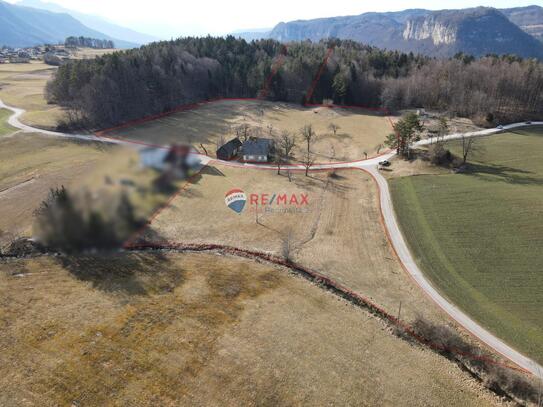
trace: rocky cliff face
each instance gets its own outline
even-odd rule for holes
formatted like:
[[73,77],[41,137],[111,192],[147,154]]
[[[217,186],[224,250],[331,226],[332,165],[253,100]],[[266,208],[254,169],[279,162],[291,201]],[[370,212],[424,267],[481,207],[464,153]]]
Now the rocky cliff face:
[[408,41],[413,40],[417,41],[431,39],[434,45],[449,44],[454,44],[457,40],[458,27],[452,26],[436,21],[435,17],[431,16],[426,18],[411,20],[407,21],[406,27],[403,32],[403,38]]
[[[543,44],[527,33],[496,9],[479,7],[474,9],[431,11],[418,9],[389,13],[367,13],[357,16],[339,17],[281,23],[272,30],[269,37],[282,41],[298,41],[308,39],[315,41],[333,37],[353,40],[382,48],[418,53],[440,57],[449,57],[459,52],[480,56],[491,53],[500,54],[514,54],[524,57],[533,57],[543,59]],[[515,13],[516,17],[522,16],[525,24],[537,25],[538,21],[527,20],[529,12],[522,10],[519,15],[518,8]]]

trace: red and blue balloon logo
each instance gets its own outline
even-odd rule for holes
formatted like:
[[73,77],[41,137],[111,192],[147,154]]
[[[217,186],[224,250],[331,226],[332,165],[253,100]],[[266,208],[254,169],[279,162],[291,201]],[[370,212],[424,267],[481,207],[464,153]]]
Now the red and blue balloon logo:
[[225,203],[228,207],[234,211],[239,214],[243,211],[246,201],[246,196],[242,189],[232,189],[226,193],[225,198]]

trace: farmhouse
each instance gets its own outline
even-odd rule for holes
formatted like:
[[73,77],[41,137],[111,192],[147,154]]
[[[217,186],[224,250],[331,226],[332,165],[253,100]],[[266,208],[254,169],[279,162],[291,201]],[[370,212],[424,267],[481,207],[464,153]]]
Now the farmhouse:
[[248,162],[268,162],[272,158],[275,151],[275,147],[273,139],[258,138],[254,138],[248,140],[243,143],[242,148],[243,161]]
[[228,142],[217,149],[216,154],[217,158],[223,160],[230,160],[237,156],[242,146],[242,144],[239,138],[234,138]]

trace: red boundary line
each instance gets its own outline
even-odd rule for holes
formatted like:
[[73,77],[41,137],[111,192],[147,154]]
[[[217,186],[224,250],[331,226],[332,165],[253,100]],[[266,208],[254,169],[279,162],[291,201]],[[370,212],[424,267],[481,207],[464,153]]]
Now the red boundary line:
[[334,50],[334,49],[333,45],[332,47],[328,48],[327,52],[320,66],[318,71],[313,80],[308,91],[307,90],[305,98],[304,100],[304,104],[308,104],[311,100],[315,89],[326,67],[328,60],[332,54]]
[[286,261],[282,258],[263,252],[239,248],[231,246],[218,244],[195,244],[164,241],[160,243],[144,242],[140,244],[134,244],[128,248],[132,250],[151,249],[169,250],[167,249],[194,251],[200,252],[207,251],[220,251],[239,256],[249,258],[256,258],[281,266],[296,270],[308,276],[316,283],[324,284],[328,287],[333,289],[343,296],[346,300],[353,300],[365,306],[372,311],[380,315],[384,318],[392,325],[402,329],[413,338],[423,345],[427,346],[435,350],[462,356],[474,360],[487,362],[487,363],[517,371],[521,373],[530,373],[524,369],[496,360],[490,356],[473,354],[454,347],[449,348],[429,340],[415,332],[414,328],[408,324],[404,323],[395,316],[389,313],[383,308],[379,306],[366,297],[351,290],[345,286],[326,276],[315,271],[295,263]]
[[[438,351],[459,355],[474,360],[484,361],[488,363],[517,371],[526,374],[531,373],[522,367],[499,361],[489,356],[472,354],[456,348],[447,348],[431,341],[417,334],[412,326],[403,322],[369,299],[353,291],[334,280],[306,267],[293,263],[288,263],[283,259],[267,253],[218,244],[196,244],[165,241],[158,243],[149,242],[135,243],[160,214],[171,205],[174,199],[189,187],[193,179],[198,176],[205,166],[200,171],[189,178],[178,191],[169,198],[167,202],[155,210],[145,225],[123,244],[123,248],[127,250],[143,249],[148,248],[153,249],[180,249],[202,251],[220,250],[230,253],[247,257],[256,257],[281,266],[292,267],[308,275],[316,282],[324,283],[349,299],[353,299],[361,303],[370,309],[377,312],[393,325],[403,329],[408,334],[420,343]],[[384,231],[389,245],[405,273],[414,280],[399,257],[390,237],[383,215],[380,196],[380,187],[372,173],[362,168],[354,168],[338,169],[320,169],[314,171],[355,170],[360,170],[370,175],[377,187],[381,225]],[[486,343],[468,330],[466,330],[470,335],[486,345]],[[423,289],[422,291],[435,303],[435,302]],[[436,303],[444,312],[448,314],[440,305]],[[501,353],[491,347],[495,353]],[[506,356],[502,354],[505,359],[509,360]],[[275,170],[271,168],[267,170]]]
[[281,49],[279,57],[275,63],[272,67],[271,71],[266,80],[263,87],[259,93],[258,99],[264,99],[268,96],[270,89],[271,84],[273,79],[286,60],[286,56],[288,52],[288,49],[286,45],[283,45]]
[[[226,101],[260,101],[263,99],[255,98],[216,98],[210,100],[186,105],[182,105],[172,110],[167,112],[130,121],[116,126],[98,131],[94,134],[100,138],[149,147],[164,149],[169,149],[169,146],[160,145],[146,142],[108,135],[107,133],[152,121],[180,112],[194,110],[206,105]],[[366,110],[383,114],[390,123],[394,132],[394,124],[390,116],[390,111],[385,108],[368,107],[363,105],[348,105],[326,104],[319,104],[313,103],[304,105],[307,107],[318,107],[334,109],[359,109]],[[314,163],[313,166],[326,165],[351,164],[365,160],[353,160],[349,161],[339,161],[319,163]],[[214,162],[224,165],[229,161],[219,160],[208,155]],[[391,150],[386,150],[382,153],[368,157],[367,159],[372,159],[385,154]],[[281,167],[286,169],[297,170],[288,164]],[[200,156],[205,154],[198,153]],[[264,165],[270,165],[269,163]]]
[[[296,264],[286,262],[285,260],[263,252],[253,251],[217,244],[190,244],[166,242],[162,244],[148,243],[135,244],[135,242],[164,210],[170,206],[174,199],[189,187],[193,179],[200,174],[205,167],[188,179],[179,190],[174,193],[164,204],[158,207],[144,225],[129,238],[122,246],[126,249],[150,248],[163,249],[174,248],[201,251],[220,250],[243,256],[257,257],[275,264],[294,268],[310,277],[316,282],[321,282],[349,299],[353,299],[363,304],[370,309],[380,314],[393,325],[401,328],[419,342],[435,350],[446,352],[485,362],[529,374],[530,372],[518,366],[514,366],[494,359],[489,356],[469,354],[456,348],[448,348],[432,342],[417,334],[411,326],[403,322],[367,298],[353,291],[332,279],[317,272]],[[169,148],[164,146],[110,136],[106,136],[106,133],[165,117],[175,113],[195,109],[205,105],[221,101],[256,101],[261,100],[267,96],[271,82],[284,62],[287,49],[284,47],[264,85],[259,98],[216,98],[201,102],[183,105],[177,107],[170,111],[127,122],[117,126],[99,131],[94,134],[98,137],[158,148]],[[370,107],[359,105],[344,105],[307,103],[313,95],[315,88],[334,49],[330,47],[306,95],[305,102],[305,107],[317,107],[351,109],[358,108],[382,113],[386,115],[394,131],[396,131],[388,109]],[[311,172],[357,169],[369,174],[377,187],[378,193],[380,216],[380,222],[387,238],[388,243],[404,271],[414,280],[399,257],[390,237],[383,217],[380,195],[380,188],[373,174],[362,168],[325,168],[310,170]],[[348,164],[364,160],[355,160],[343,162],[333,162],[315,165]],[[293,168],[287,165],[281,168],[293,171],[305,171],[305,168]],[[244,167],[249,169],[276,170],[276,168],[256,167]],[[229,163],[221,160],[212,159],[212,161],[225,166]],[[467,331],[480,342],[487,344],[468,330]],[[500,353],[492,348],[494,352]]]

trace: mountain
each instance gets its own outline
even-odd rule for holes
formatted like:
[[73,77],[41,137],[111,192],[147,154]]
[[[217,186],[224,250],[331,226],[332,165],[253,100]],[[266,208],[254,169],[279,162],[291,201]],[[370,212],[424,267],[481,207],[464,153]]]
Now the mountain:
[[47,43],[54,43],[63,42],[68,36],[82,36],[100,39],[105,39],[114,41],[115,45],[120,48],[132,48],[138,45],[114,38],[97,31],[90,29],[68,14],[56,13],[38,9],[13,5],[0,0],[0,46],[23,47],[32,46]]
[[261,39],[268,38],[273,28],[259,28],[261,29],[238,30],[229,34],[237,38],[241,38],[247,41],[257,40]]
[[449,57],[459,52],[480,56],[490,53],[501,54],[514,54],[524,57],[534,57],[543,59],[543,44],[525,32],[497,9],[480,7],[471,9],[433,11],[418,9],[384,13],[366,13],[356,16],[335,17],[310,20],[301,20],[278,24],[270,34],[271,38],[282,41],[298,41],[308,39],[314,41],[334,37],[342,39],[350,39],[382,48],[418,53],[440,57]]
[[100,32],[117,39],[137,44],[145,44],[156,41],[159,41],[159,38],[138,32],[128,28],[117,25],[101,17],[82,13],[62,7],[53,3],[47,3],[40,0],[21,0],[16,4],[20,6],[30,7],[53,12],[69,14],[86,26],[92,29]]
[[522,7],[505,9],[500,10],[505,15],[514,23],[526,32],[542,41],[543,41],[543,7],[537,6]]

